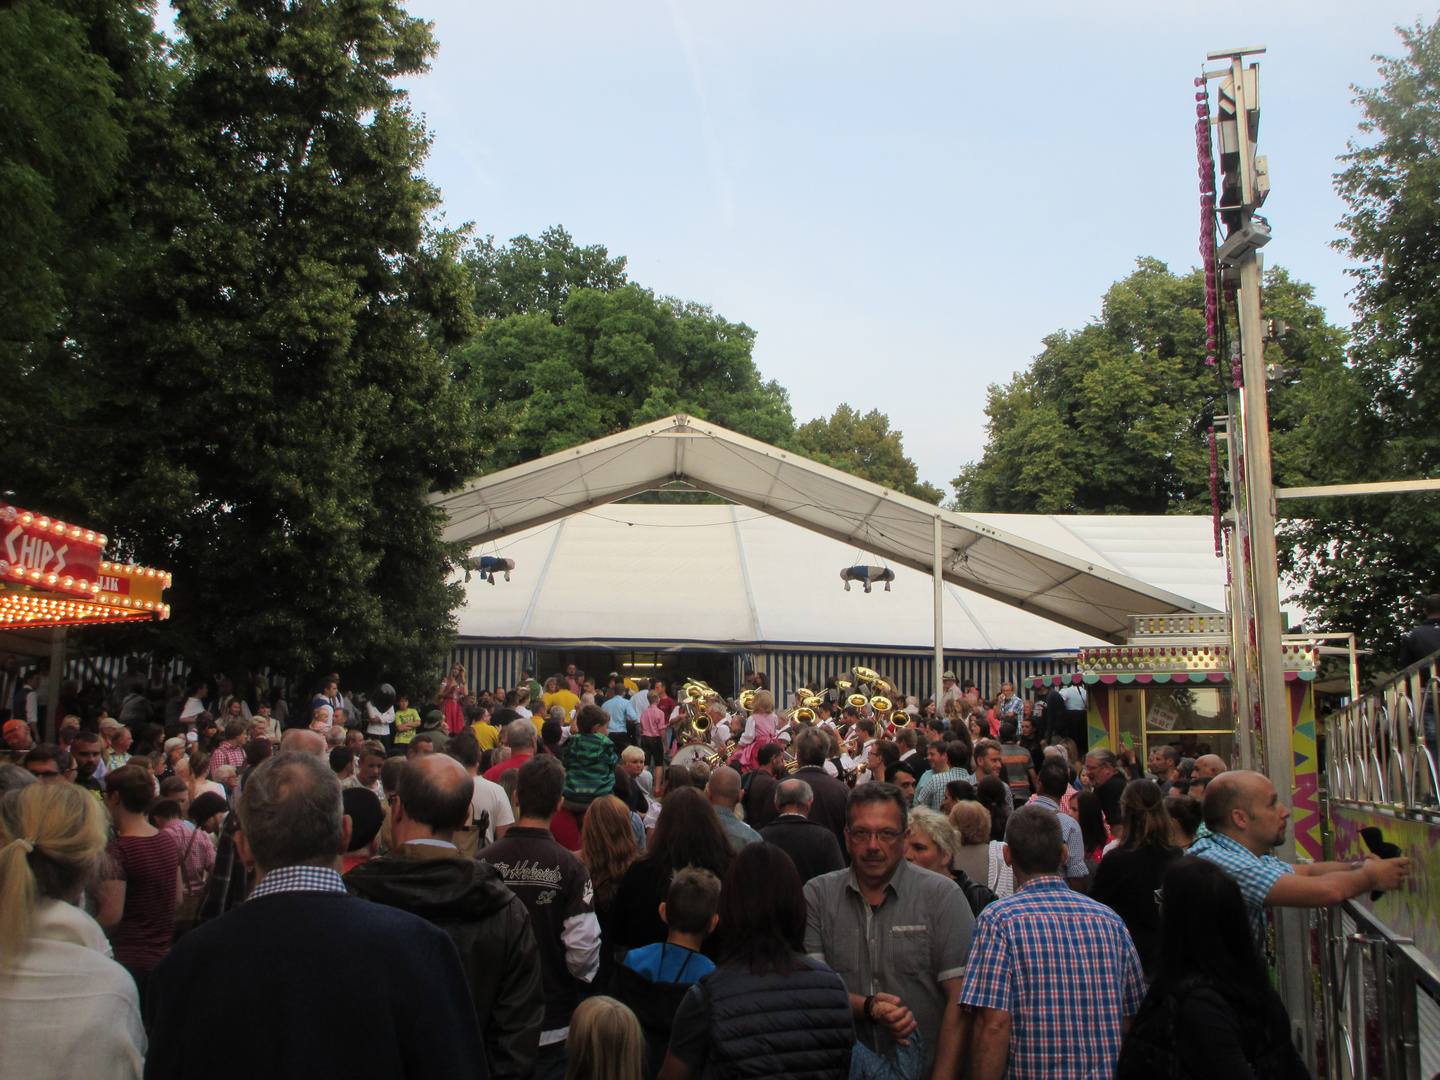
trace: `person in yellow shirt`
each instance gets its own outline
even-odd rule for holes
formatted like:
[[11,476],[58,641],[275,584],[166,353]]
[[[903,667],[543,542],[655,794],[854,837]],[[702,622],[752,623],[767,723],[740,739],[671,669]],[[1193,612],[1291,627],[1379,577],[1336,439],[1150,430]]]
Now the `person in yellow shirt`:
[[491,723],[491,713],[481,707],[480,717],[471,726],[482,751],[492,750],[499,745],[499,732],[497,727]]
[[542,698],[545,714],[552,706],[559,705],[564,709],[567,717],[571,716],[580,705],[580,699],[566,687],[563,687],[558,679],[552,677],[546,684],[546,692]]

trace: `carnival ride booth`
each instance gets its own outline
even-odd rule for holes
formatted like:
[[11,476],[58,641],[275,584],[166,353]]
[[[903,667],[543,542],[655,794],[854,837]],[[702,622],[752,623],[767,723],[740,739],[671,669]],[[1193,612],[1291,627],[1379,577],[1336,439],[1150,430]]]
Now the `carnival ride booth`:
[[[1242,725],[1236,715],[1230,622],[1226,615],[1135,617],[1127,645],[1085,648],[1078,653],[1076,674],[1037,677],[1029,682],[1036,691],[1069,684],[1085,687],[1089,746],[1118,752],[1128,746],[1143,769],[1153,748],[1174,745],[1185,758],[1215,753],[1231,768],[1266,769],[1253,730]],[[1295,775],[1293,828],[1298,850],[1311,859],[1323,859],[1318,786],[1314,681],[1320,666],[1320,647],[1315,640],[1296,635],[1285,639],[1282,647]]]
[[170,607],[163,599],[163,591],[171,585],[171,575],[166,571],[106,560],[103,556],[108,537],[91,529],[7,504],[0,504],[0,647],[9,653],[35,658],[50,657],[51,683],[45,699],[55,701],[65,660],[65,635],[69,627],[157,621],[169,617]]

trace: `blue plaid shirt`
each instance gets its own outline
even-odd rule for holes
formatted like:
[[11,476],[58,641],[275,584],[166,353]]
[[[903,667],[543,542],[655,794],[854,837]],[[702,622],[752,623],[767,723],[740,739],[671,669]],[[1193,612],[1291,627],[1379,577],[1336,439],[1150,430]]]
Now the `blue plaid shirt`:
[[331,867],[309,866],[291,866],[269,871],[252,891],[247,899],[252,900],[276,893],[296,891],[346,893],[347,891],[340,874]]
[[1094,1080],[1113,1077],[1121,1044],[1123,1018],[1137,1013],[1145,992],[1142,967],[1126,926],[1113,910],[1073,890],[1057,875],[1032,878],[1017,893],[988,905],[978,918],[959,1003],[1008,1012],[1013,1023],[1006,1076],[1011,1080]]
[[1212,861],[1227,871],[1237,882],[1245,900],[1255,940],[1262,945],[1265,939],[1265,900],[1270,890],[1281,877],[1294,872],[1294,868],[1270,855],[1257,856],[1228,836],[1211,832],[1202,825],[1193,844],[1185,853]]

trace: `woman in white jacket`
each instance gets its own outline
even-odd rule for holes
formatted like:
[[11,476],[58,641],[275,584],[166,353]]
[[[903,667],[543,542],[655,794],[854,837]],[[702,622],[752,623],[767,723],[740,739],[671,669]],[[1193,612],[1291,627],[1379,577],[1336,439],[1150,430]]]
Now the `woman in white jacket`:
[[135,982],[112,957],[109,943],[96,921],[78,906],[86,884],[93,879],[107,842],[105,813],[98,800],[77,786],[63,783],[31,785],[0,798],[0,1048],[0,1080],[44,1080],[84,1076],[89,1080],[139,1080],[146,1048]]

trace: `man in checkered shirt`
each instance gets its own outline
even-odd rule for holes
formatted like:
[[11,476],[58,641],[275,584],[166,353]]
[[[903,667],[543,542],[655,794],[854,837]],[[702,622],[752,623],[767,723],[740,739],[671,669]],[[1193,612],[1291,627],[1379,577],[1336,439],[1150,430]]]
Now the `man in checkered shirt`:
[[959,1003],[975,1015],[971,1062],[971,1080],[1082,1080],[1113,1076],[1124,1032],[1145,994],[1142,966],[1124,923],[1112,910],[1071,889],[1059,873],[1067,850],[1056,813],[1042,806],[1027,806],[1012,814],[1007,825],[1004,858],[1014,872],[1015,894],[989,905],[978,918]]

